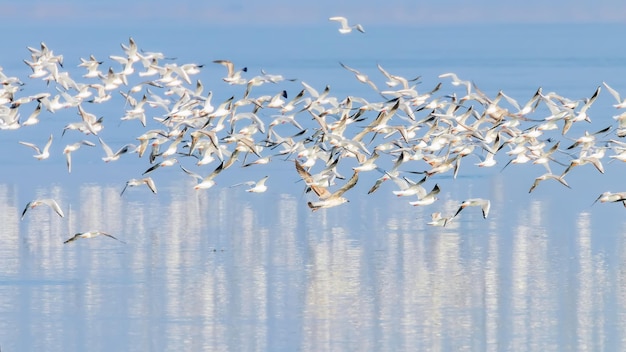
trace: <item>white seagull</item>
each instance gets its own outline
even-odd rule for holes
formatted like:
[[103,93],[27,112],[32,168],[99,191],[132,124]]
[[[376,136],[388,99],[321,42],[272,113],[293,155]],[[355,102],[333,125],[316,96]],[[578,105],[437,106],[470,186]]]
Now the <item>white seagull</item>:
[[85,145],[93,147],[95,146],[95,144],[87,140],[82,140],[80,141],[72,144],[66,145],[63,152],[66,156],[66,162],[68,169],[68,173],[71,173],[72,164],[71,163],[71,153],[77,150],[82,146],[80,145]]
[[441,212],[436,212],[431,214],[431,221],[427,223],[428,225],[433,226],[445,227],[448,221],[450,221],[450,218],[442,216]]
[[592,204],[592,205],[599,201],[602,203],[611,202],[622,202],[625,208],[626,206],[626,192],[615,192],[617,193],[609,192],[603,192]]
[[233,62],[229,60],[215,60],[212,62],[225,66],[227,69],[227,76],[223,78],[224,81],[232,85],[235,84],[239,84],[243,85],[248,83],[248,80],[241,77],[242,73],[247,71],[247,66],[238,71],[235,71]]
[[100,231],[89,231],[81,233],[77,233],[72,237],[64,241],[64,244],[74,241],[80,238],[84,238],[87,239],[96,237],[101,235],[106,236],[119,241],[123,243],[125,243],[124,241],[120,240],[113,236],[107,233]]
[[340,62],[340,65],[347,70],[353,73],[358,81],[362,83],[365,83],[369,85],[377,92],[379,91],[375,84],[370,80],[368,76],[355,69],[348,66]]
[[127,188],[128,187],[133,187],[140,186],[144,184],[155,194],[157,193],[156,185],[155,184],[151,177],[144,177],[146,178],[136,179],[134,178],[127,181],[125,185],[120,194],[120,196],[122,196]]
[[433,204],[438,198],[436,196],[440,191],[438,184],[435,184],[435,185],[431,191],[423,197],[420,198],[416,201],[409,202],[410,205],[417,206],[421,206]]
[[203,177],[200,175],[185,168],[181,165],[181,169],[187,174],[195,178],[200,182],[193,187],[197,190],[203,189],[207,189],[212,187],[217,183],[213,180],[225,167],[223,161],[212,173],[205,177]]
[[315,202],[308,202],[307,205],[314,211],[315,211],[321,208],[328,208],[340,205],[349,201],[349,200],[341,196],[350,189],[355,186],[358,180],[358,171],[354,171],[353,176],[339,189],[333,193],[330,193],[326,187],[321,186],[316,183],[312,175],[307,171],[304,168],[296,159],[295,161],[296,169],[298,173],[312,191],[318,196],[320,200]]
[[266,180],[270,177],[269,176],[265,176],[260,180],[256,182],[255,181],[251,181],[239,183],[231,186],[229,187],[234,187],[242,185],[252,186],[249,188],[245,190],[248,192],[257,193],[261,193],[266,191],[267,190],[267,186],[265,184]]
[[46,205],[53,209],[60,217],[64,217],[64,214],[61,208],[57,202],[53,199],[49,198],[44,198],[46,199],[37,199],[29,202],[24,209],[21,216],[21,219],[23,219],[27,211],[41,205]]
[[122,155],[133,150],[135,146],[131,144],[127,144],[120,148],[117,152],[113,153],[112,149],[99,137],[99,140],[106,154],[106,156],[101,159],[106,162],[114,161],[118,160],[121,156]]
[[474,198],[463,201],[457,211],[452,218],[456,217],[462,210],[469,206],[480,206],[482,211],[483,218],[486,219],[488,216],[490,208],[490,201],[487,199],[475,198]]
[[49,150],[53,139],[53,135],[51,134],[48,140],[42,151],[41,149],[40,151],[39,147],[32,143],[25,142],[19,141],[20,145],[21,144],[32,148],[38,153],[33,156],[37,159],[42,160],[47,159],[50,155]]
[[352,32],[353,29],[355,29],[362,33],[365,33],[364,29],[361,24],[357,24],[352,26],[348,25],[348,20],[344,17],[340,16],[336,16],[334,17],[330,17],[329,20],[338,22],[342,25],[341,26],[338,31],[342,34],[346,34]]

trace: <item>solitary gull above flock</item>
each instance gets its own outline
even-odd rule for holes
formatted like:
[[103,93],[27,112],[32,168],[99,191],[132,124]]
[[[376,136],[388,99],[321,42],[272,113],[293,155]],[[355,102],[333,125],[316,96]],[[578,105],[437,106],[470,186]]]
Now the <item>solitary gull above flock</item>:
[[352,26],[348,24],[348,22],[347,18],[340,16],[335,16],[329,18],[330,21],[334,21],[338,22],[341,26],[339,29],[339,33],[344,34],[351,33],[353,29],[355,29],[362,33],[366,33],[362,25],[360,24],[352,25]]

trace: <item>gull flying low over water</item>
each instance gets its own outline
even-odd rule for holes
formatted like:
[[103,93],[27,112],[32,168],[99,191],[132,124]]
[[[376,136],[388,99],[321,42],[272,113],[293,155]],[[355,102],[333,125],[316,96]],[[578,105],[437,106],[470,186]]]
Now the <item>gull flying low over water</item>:
[[444,227],[446,226],[448,221],[452,218],[444,217],[442,216],[441,212],[436,212],[431,214],[431,221],[427,223],[427,225],[434,226]]
[[625,208],[626,206],[626,192],[615,192],[617,193],[609,192],[603,192],[592,204],[592,205],[599,201],[602,203],[611,202],[622,202]]
[[72,237],[64,241],[64,244],[74,241],[78,239],[83,238],[87,239],[96,237],[101,235],[104,236],[109,237],[123,243],[125,243],[125,242],[105,232],[99,231],[89,231],[81,233],[77,233]]
[[170,158],[172,159],[168,159],[161,161],[161,162],[154,165],[149,168],[144,172],[143,171],[142,175],[145,175],[161,167],[167,167],[172,166],[177,163],[178,163],[178,160],[174,158]]
[[548,172],[536,178],[533,184],[529,190],[529,194],[530,193],[537,187],[540,182],[549,179],[553,179],[559,182],[563,185],[568,188],[571,188],[567,183],[565,180],[563,175],[555,175],[551,173]]
[[317,185],[312,175],[307,171],[304,168],[296,159],[295,164],[297,172],[311,189],[321,200],[314,202],[308,202],[307,205],[314,211],[315,211],[321,208],[328,208],[337,206],[349,201],[349,200],[341,196],[350,189],[355,186],[358,180],[358,171],[354,171],[353,175],[347,183],[334,193],[330,193],[327,188]]
[[462,210],[469,206],[480,206],[482,211],[483,218],[486,219],[488,216],[490,208],[490,201],[487,199],[475,198],[471,198],[473,199],[468,199],[462,202],[455,214],[454,214],[453,218],[457,216]]
[[420,206],[429,205],[435,202],[437,199],[436,194],[440,193],[440,189],[437,183],[435,185],[431,191],[431,192],[420,198],[416,201],[409,202],[410,205],[416,206]]
[[347,18],[340,16],[336,16],[334,17],[330,17],[329,20],[339,22],[341,26],[338,31],[342,34],[346,34],[352,32],[353,29],[355,29],[362,33],[365,33],[364,29],[362,25],[358,24],[351,26],[348,23],[348,22]]
[[61,208],[57,202],[53,199],[49,198],[44,198],[46,199],[37,199],[29,202],[25,207],[22,213],[21,218],[22,220],[25,216],[25,215],[29,209],[32,209],[41,205],[46,205],[53,209],[60,217],[64,217],[64,214]]
[[134,178],[127,181],[125,185],[120,194],[120,196],[122,196],[127,188],[129,187],[133,187],[140,186],[144,184],[155,194],[157,193],[156,185],[155,184],[151,177],[144,177],[146,178],[136,179]]
[[197,190],[204,189],[212,188],[215,184],[214,178],[221,172],[226,168],[223,161],[212,173],[205,177],[203,177],[200,175],[185,168],[181,165],[181,169],[187,174],[195,178],[200,182],[193,187]]
[[229,187],[235,187],[243,185],[252,186],[249,188],[245,190],[248,192],[257,193],[261,193],[266,191],[267,190],[267,186],[265,184],[266,180],[270,177],[269,176],[264,176],[261,180],[254,182],[256,181],[251,181],[239,183],[231,186]]

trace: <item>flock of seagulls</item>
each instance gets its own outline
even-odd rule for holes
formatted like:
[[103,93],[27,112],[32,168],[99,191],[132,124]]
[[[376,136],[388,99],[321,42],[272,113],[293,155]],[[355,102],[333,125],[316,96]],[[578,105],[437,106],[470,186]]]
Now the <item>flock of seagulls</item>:
[[[374,193],[391,179],[391,192],[412,206],[426,207],[436,202],[441,189],[436,176],[449,174],[456,178],[463,164],[469,163],[481,168],[525,164],[540,164],[546,171],[528,184],[530,194],[544,181],[550,180],[569,188],[565,178],[577,167],[590,164],[603,174],[604,159],[626,161],[626,143],[618,139],[626,135],[626,111],[614,117],[618,124],[598,131],[573,136],[571,126],[591,121],[589,110],[604,86],[617,101],[616,110],[626,109],[626,101],[605,82],[586,98],[572,99],[538,88],[529,100],[521,103],[501,91],[494,96],[485,95],[472,81],[463,80],[453,73],[444,73],[435,87],[417,90],[418,78],[407,78],[390,73],[379,64],[377,68],[381,75],[375,79],[341,62],[340,66],[380,98],[367,100],[357,96],[334,96],[330,84],[320,90],[301,80],[301,88],[291,91],[283,86],[284,76],[263,71],[256,75],[228,60],[213,60],[213,64],[226,66],[222,84],[241,87],[242,92],[219,102],[213,102],[214,95],[198,77],[206,65],[192,63],[178,64],[161,53],[145,51],[131,38],[122,47],[123,53],[109,56],[110,66],[104,70],[105,61],[92,56],[80,59],[83,83],[64,69],[64,59],[42,42],[39,48],[27,47],[31,57],[24,61],[32,71],[28,78],[44,80],[52,91],[24,94],[27,83],[0,70],[0,130],[14,130],[29,127],[60,111],[75,111],[77,118],[60,132],[69,143],[64,149],[68,172],[72,172],[71,153],[80,153],[84,147],[103,149],[103,162],[110,163],[133,156],[147,165],[144,173],[129,179],[121,188],[120,197],[130,187],[143,187],[157,195],[157,187],[151,176],[167,167],[180,169],[182,177],[191,177],[198,182],[192,187],[199,192],[214,187],[218,178],[228,179],[227,173],[261,167],[271,162],[290,162],[309,199],[306,203],[312,211],[342,205],[365,172],[379,176],[367,193]],[[92,111],[93,106],[106,103],[119,94],[123,99],[125,110],[122,117],[109,123],[142,125],[144,132],[115,151],[99,135],[112,117],[97,117]],[[468,207],[481,208],[483,218],[488,218],[491,202],[487,199],[474,198],[459,201],[458,211],[448,216],[433,212],[429,226],[446,226]],[[34,157],[40,161],[52,156],[53,133],[42,148],[35,142],[18,142],[35,150]],[[270,176],[230,186],[248,186],[247,193],[262,193],[268,189]],[[44,203],[63,218],[62,208],[54,199],[38,199],[27,203],[21,218],[30,210]],[[330,17],[341,24],[340,33],[364,32],[362,25],[350,26],[344,17]],[[596,201],[626,203],[626,194],[605,192]],[[77,234],[65,242],[102,235],[118,239],[102,231],[89,231]],[[254,94],[259,85],[266,85],[274,95]],[[441,91],[449,83],[450,91]],[[341,174],[350,169],[351,176]]]

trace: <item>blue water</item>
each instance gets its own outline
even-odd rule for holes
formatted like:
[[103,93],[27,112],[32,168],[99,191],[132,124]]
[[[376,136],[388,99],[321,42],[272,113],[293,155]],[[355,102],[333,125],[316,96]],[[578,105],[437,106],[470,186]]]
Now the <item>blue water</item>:
[[[506,159],[490,170],[473,166],[479,158],[463,162],[458,178],[435,175],[428,185],[439,184],[442,191],[435,205],[415,208],[393,195],[394,185],[384,184],[374,195],[365,194],[380,173],[363,173],[356,187],[346,194],[350,202],[335,208],[311,212],[292,161],[274,160],[270,165],[229,169],[209,191],[194,191],[194,180],[176,168],[156,170],[152,175],[159,189],[156,196],[140,186],[119,195],[126,181],[145,171],[149,163],[130,154],[105,165],[101,148],[84,147],[75,153],[72,173],[68,175],[61,147],[84,137],[71,130],[61,139],[63,126],[77,119],[75,108],[53,114],[42,113],[39,125],[14,131],[0,131],[0,161],[3,165],[0,189],[0,346],[4,350],[82,351],[87,350],[539,350],[624,350],[626,323],[623,285],[625,210],[620,204],[591,204],[602,191],[623,191],[622,162],[605,163],[604,176],[589,165],[578,167],[566,178],[572,190],[546,180],[530,196],[527,189],[544,170],[540,165],[512,165],[501,171]],[[28,79],[27,46],[38,47],[40,40],[65,58],[65,68],[79,77],[78,60],[93,54],[100,59],[123,53],[119,45],[132,36],[141,48],[175,57],[177,62],[206,64],[198,78],[214,93],[213,105],[244,89],[223,84],[225,68],[210,61],[229,58],[239,67],[248,66],[250,78],[263,70],[304,81],[321,91],[327,83],[338,99],[350,95],[381,99],[339,65],[339,61],[367,73],[380,87],[385,86],[376,64],[405,77],[423,76],[417,90],[427,92],[439,82],[438,74],[454,72],[493,97],[500,89],[523,102],[540,87],[573,99],[588,98],[603,81],[626,93],[626,49],[619,45],[622,25],[569,25],[437,27],[368,27],[366,35],[339,36],[334,27],[298,27],[224,28],[194,25],[182,27],[126,25],[110,28],[68,27],[33,27],[6,38],[0,60],[5,74],[25,80],[23,95],[48,89],[42,82]],[[106,127],[100,135],[115,149],[143,132],[138,123],[118,123],[125,110],[121,95],[89,110],[106,117]],[[575,137],[614,124],[614,99],[604,90],[589,111],[593,123],[574,126],[569,134]],[[491,198],[492,210],[486,221],[477,209],[469,208],[445,228],[427,226],[431,212],[454,213],[462,200],[472,197]],[[52,131],[56,137],[50,160],[33,160],[31,149],[17,144],[19,140],[44,141]],[[19,219],[26,202],[39,197],[53,197],[64,207],[65,219],[40,206]],[[267,193],[251,194],[230,185],[270,175]],[[302,88],[299,81],[254,87],[254,94],[273,94],[285,88],[292,97]],[[105,230],[127,243],[103,237],[63,244],[75,231]],[[442,92],[461,92],[445,80]],[[35,107],[31,103],[21,114],[26,115]],[[388,158],[379,165],[392,166]]]

